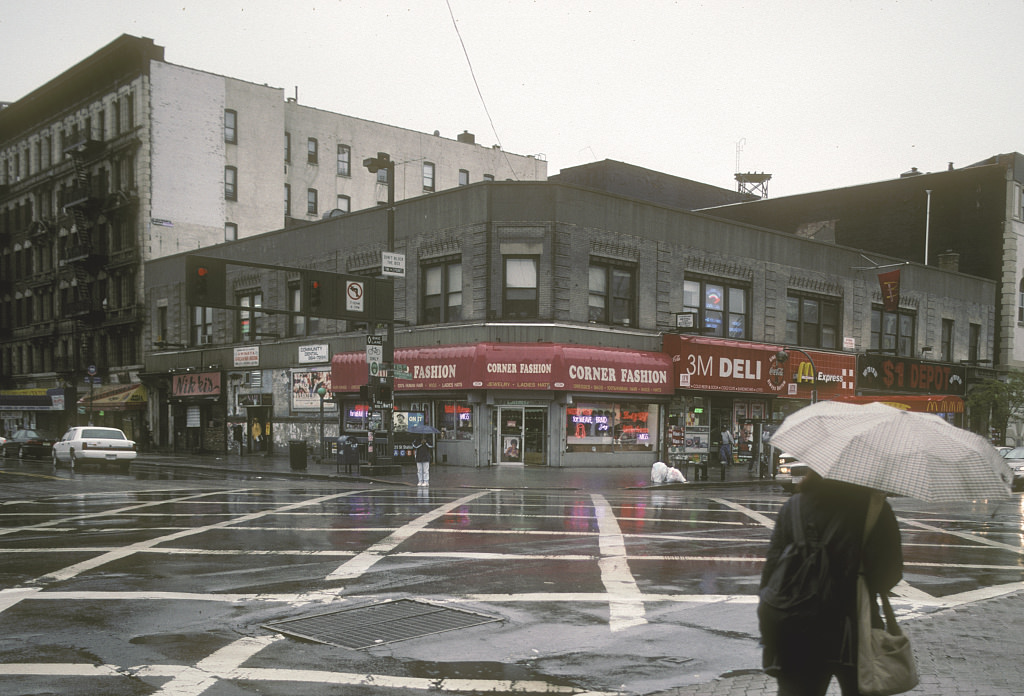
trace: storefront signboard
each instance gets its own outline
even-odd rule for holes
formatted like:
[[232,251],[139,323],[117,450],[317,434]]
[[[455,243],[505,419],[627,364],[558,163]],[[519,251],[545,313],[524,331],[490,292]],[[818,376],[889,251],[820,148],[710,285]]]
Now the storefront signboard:
[[[395,361],[407,366],[410,377],[394,383],[396,390],[466,389],[571,391],[582,392],[659,395],[673,393],[671,362],[666,354],[654,352],[562,344],[481,343],[473,345],[395,350]],[[362,353],[335,354],[332,361],[332,383],[336,391],[352,392],[365,382],[366,358]]]
[[172,382],[172,398],[188,398],[219,397],[221,393],[221,372],[207,372],[205,373],[196,373],[174,374]]
[[857,366],[858,389],[882,392],[913,394],[944,394],[966,396],[967,366],[919,360],[910,358],[872,354],[863,354],[858,357]]
[[298,364],[307,364],[324,363],[329,362],[329,344],[316,344],[314,345],[300,345],[298,348]]
[[233,348],[233,367],[242,367],[259,366],[259,346],[242,346]]

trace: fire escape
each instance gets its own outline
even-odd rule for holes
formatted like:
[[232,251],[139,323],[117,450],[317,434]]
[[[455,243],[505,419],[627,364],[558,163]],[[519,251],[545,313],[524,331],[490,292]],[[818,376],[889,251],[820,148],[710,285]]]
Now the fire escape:
[[63,208],[74,220],[69,241],[65,248],[62,262],[65,268],[73,276],[71,301],[64,308],[65,317],[95,324],[103,318],[103,310],[94,288],[97,275],[106,263],[105,250],[98,247],[94,234],[102,203],[101,194],[93,184],[88,165],[102,150],[102,144],[92,139],[89,133],[75,130],[65,143],[64,153],[71,158],[75,173],[75,184],[64,192]]
[[94,187],[88,166],[103,152],[103,144],[92,139],[90,133],[76,130],[65,141],[64,154],[72,160],[75,176],[73,186],[64,190],[60,202],[61,207],[73,220],[70,236],[62,250],[60,264],[66,277],[70,275],[70,291],[62,306],[63,316],[73,322],[72,330],[74,354],[66,356],[65,368],[73,374],[83,370],[86,365],[96,364],[100,356],[93,355],[92,340],[104,316],[97,286],[97,275],[104,266],[106,258],[95,237],[97,221],[101,211],[102,202],[99,191]]

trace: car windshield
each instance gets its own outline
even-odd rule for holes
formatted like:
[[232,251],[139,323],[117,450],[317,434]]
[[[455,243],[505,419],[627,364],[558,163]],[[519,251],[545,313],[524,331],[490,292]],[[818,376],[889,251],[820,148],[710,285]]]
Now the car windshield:
[[1018,447],[1008,451],[1003,454],[1003,457],[1007,459],[1024,459],[1024,447]]
[[122,440],[127,439],[120,430],[114,429],[93,428],[83,429],[82,436],[84,438],[92,438],[118,440]]

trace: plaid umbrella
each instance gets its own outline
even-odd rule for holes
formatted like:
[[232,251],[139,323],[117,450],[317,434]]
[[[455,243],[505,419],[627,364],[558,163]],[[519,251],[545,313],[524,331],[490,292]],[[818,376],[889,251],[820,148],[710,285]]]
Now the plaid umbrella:
[[806,407],[788,417],[771,437],[771,445],[796,456],[823,477],[847,482],[895,494],[936,502],[1008,498],[1011,475],[1008,466],[992,445],[978,435],[956,427],[934,414],[905,411],[878,403],[862,405],[827,401]]

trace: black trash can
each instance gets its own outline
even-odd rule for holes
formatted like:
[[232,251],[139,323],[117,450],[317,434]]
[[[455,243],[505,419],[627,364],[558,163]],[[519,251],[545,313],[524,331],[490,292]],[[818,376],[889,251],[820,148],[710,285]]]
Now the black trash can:
[[307,449],[305,440],[289,440],[289,458],[290,468],[294,470],[305,470],[307,467]]

